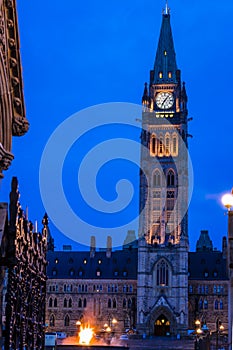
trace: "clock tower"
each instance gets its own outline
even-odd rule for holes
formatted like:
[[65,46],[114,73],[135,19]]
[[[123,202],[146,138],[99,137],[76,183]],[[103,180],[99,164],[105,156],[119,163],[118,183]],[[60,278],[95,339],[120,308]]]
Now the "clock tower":
[[189,248],[187,212],[188,204],[188,169],[187,132],[187,99],[185,84],[181,82],[181,72],[177,67],[176,58],[170,21],[170,11],[167,5],[162,17],[162,23],[155,61],[154,68],[150,73],[150,84],[145,86],[142,102],[143,106],[142,121],[141,148],[140,199],[140,209],[138,263],[138,279],[137,328],[140,333],[162,336],[169,334],[184,334],[188,327],[188,252]]

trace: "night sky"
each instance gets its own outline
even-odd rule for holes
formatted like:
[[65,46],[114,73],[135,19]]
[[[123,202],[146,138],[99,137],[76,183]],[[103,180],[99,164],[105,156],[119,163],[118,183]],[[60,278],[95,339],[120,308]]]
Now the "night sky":
[[[15,158],[1,185],[1,201],[7,201],[12,176],[18,176],[21,196],[20,201],[23,207],[29,206],[29,218],[40,223],[45,210],[41,199],[39,187],[39,169],[42,152],[51,134],[65,119],[84,108],[107,102],[127,102],[140,104],[143,91],[144,83],[149,81],[149,72],[153,67],[162,17],[162,10],[166,1],[138,0],[85,1],[73,0],[66,2],[60,0],[40,1],[17,0],[26,111],[31,126],[27,136],[13,139],[13,151]],[[232,136],[233,100],[233,47],[232,43],[233,33],[233,0],[221,2],[214,0],[199,1],[171,0],[169,4],[171,11],[171,21],[178,65],[187,88],[189,116],[194,119],[189,125],[189,133],[194,137],[189,139],[189,148],[194,170],[194,191],[189,210],[189,233],[191,250],[195,250],[195,244],[201,229],[208,229],[215,247],[221,248],[221,238],[227,231],[227,219],[220,201],[221,195],[231,189],[233,185]],[[62,244],[70,242],[51,224],[51,230],[54,237],[57,249],[62,249]],[[71,186],[75,186],[71,180],[64,179],[64,185],[72,203],[76,202]],[[106,193],[104,175],[101,182],[101,171],[99,175],[100,193],[111,201],[111,194]],[[138,169],[132,169],[133,180],[137,193],[138,179]],[[139,210],[135,198],[135,206],[131,210]],[[104,169],[111,173],[111,168]]]

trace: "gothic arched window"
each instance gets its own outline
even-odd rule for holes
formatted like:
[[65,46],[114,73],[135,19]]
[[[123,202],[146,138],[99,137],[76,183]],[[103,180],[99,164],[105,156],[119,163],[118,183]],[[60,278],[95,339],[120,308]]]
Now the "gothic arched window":
[[127,305],[125,297],[123,300],[123,308],[126,308],[126,303]]
[[163,136],[160,136],[159,141],[158,154],[159,156],[163,156],[164,154],[164,149]]
[[156,143],[157,143],[156,139],[156,135],[154,134],[153,133],[151,137],[150,150],[152,155],[156,155],[157,154],[157,150],[156,147],[157,149],[156,145],[157,147]]
[[201,298],[199,301],[199,309],[202,310],[203,308],[203,300]]
[[206,298],[204,301],[204,309],[208,309],[208,302]]
[[52,298],[49,298],[49,307],[52,307],[53,302]]
[[54,301],[54,307],[57,307],[57,298],[55,298]]
[[111,299],[108,299],[108,308],[111,308],[112,304]]
[[114,297],[113,302],[113,308],[116,308],[117,306],[116,299]]
[[167,187],[174,187],[175,185],[175,175],[173,170],[169,170],[167,176]]
[[214,309],[217,310],[218,310],[218,300],[215,300],[214,305]]
[[170,156],[170,135],[167,133],[165,136],[165,154],[166,156]]
[[82,302],[81,298],[79,298],[78,303],[78,307],[81,308],[82,308]]
[[84,298],[83,305],[83,306],[85,309],[87,305],[87,301],[86,298]]
[[55,319],[54,315],[51,315],[49,321],[49,323],[50,327],[54,327],[55,325]]
[[157,263],[156,273],[157,275],[157,285],[160,286],[168,286],[169,282],[169,270],[168,263],[163,259]]
[[161,174],[159,170],[156,170],[153,175],[153,187],[160,187],[161,185]]
[[66,327],[70,325],[70,319],[69,315],[66,315],[64,321],[64,326],[66,326]]
[[177,156],[178,154],[178,138],[176,133],[175,132],[172,136],[172,148],[171,146],[172,153],[171,151],[172,155],[173,156]]
[[70,298],[69,300],[68,307],[71,308],[72,306],[72,299]]
[[221,299],[219,303],[220,307],[220,310],[223,310],[223,301]]
[[67,299],[65,297],[63,305],[66,309],[67,305]]

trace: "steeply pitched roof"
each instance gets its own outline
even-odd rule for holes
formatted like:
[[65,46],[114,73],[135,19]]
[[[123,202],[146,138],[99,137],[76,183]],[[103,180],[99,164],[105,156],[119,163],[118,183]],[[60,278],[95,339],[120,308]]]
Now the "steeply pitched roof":
[[[104,279],[137,279],[137,249],[125,249],[120,251],[115,251],[111,253],[111,257],[107,257],[105,252],[101,251],[95,252],[94,257],[90,257],[90,252],[54,251],[48,251],[47,258],[49,262],[47,270],[48,278],[53,279]],[[99,270],[101,275],[96,274]]]
[[189,252],[189,280],[227,280],[227,269],[226,260],[223,256],[222,252],[216,251],[203,251],[199,252]]
[[[176,61],[176,57],[172,33],[170,21],[170,15],[167,11],[163,14],[162,23],[157,51],[155,60],[154,69],[154,75],[153,73],[154,79],[150,82],[153,84],[160,83],[164,83],[177,82],[176,77],[177,66]],[[171,77],[170,79],[167,72],[171,72]],[[162,73],[161,78],[160,73]]]
[[207,230],[202,230],[200,234],[200,236],[196,244],[196,251],[213,251],[213,245],[212,241],[209,236],[209,234]]

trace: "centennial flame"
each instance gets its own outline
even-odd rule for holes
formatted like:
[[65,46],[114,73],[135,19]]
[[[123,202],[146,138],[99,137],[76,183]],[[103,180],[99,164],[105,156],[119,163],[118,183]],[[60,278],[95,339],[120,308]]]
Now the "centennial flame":
[[81,326],[79,334],[79,344],[88,345],[89,345],[91,340],[93,336],[93,329],[88,326],[84,326],[84,327]]

